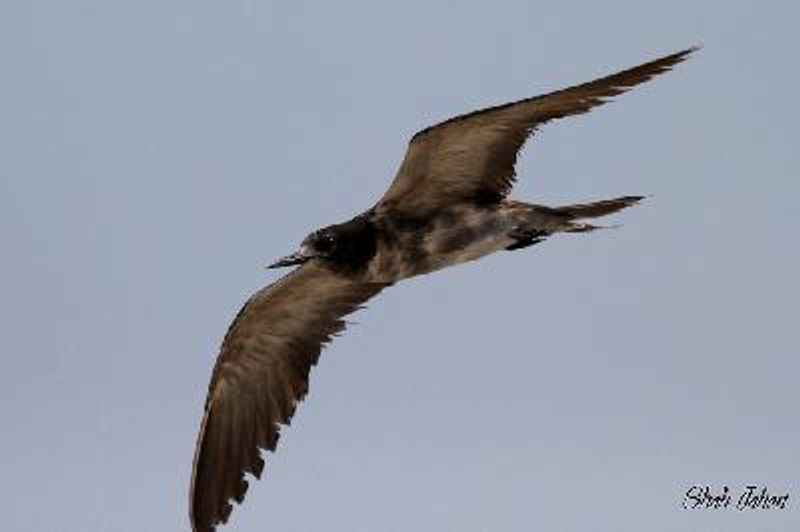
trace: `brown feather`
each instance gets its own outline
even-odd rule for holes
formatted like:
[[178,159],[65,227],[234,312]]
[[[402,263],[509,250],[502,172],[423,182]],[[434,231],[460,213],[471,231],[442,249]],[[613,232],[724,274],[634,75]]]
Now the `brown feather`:
[[473,112],[453,118],[418,132],[411,140],[405,157],[392,184],[375,208],[397,211],[424,217],[458,201],[485,203],[497,202],[506,197],[515,182],[515,165],[519,151],[529,136],[541,125],[551,120],[584,113],[633,87],[669,70],[695,50],[691,48],[605,77],[547,94]]
[[245,305],[228,330],[213,372],[195,454],[190,492],[190,516],[195,532],[211,532],[219,524],[225,522],[232,509],[231,500],[242,503],[247,487],[245,472],[259,477],[264,467],[260,449],[274,450],[279,436],[280,424],[289,424],[297,403],[307,394],[309,371],[318,359],[321,348],[345,327],[344,316],[356,310],[388,284],[360,282],[335,272],[312,260],[272,285],[255,294]]

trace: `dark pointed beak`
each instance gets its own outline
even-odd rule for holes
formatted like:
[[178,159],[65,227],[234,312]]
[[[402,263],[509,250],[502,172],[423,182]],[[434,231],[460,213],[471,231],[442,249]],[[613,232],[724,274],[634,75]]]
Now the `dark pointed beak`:
[[302,248],[297,252],[282,258],[266,267],[272,269],[302,264],[313,258],[313,254],[310,254],[307,249]]

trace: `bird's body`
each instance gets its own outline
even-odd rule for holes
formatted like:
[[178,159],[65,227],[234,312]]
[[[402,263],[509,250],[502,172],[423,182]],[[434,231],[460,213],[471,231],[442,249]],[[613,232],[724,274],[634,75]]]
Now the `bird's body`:
[[[392,212],[368,211],[341,225],[352,227],[357,234],[352,237],[374,241],[359,248],[375,250],[368,255],[346,261],[351,275],[363,281],[392,284],[405,279],[481,258],[501,250],[518,249],[534,244],[555,233],[562,232],[586,232],[599,227],[578,221],[581,217],[563,210],[576,207],[555,208],[509,200],[483,207],[464,203],[447,206],[432,216],[422,219],[409,218]],[[640,196],[630,196],[600,202],[610,207],[604,215],[640,201]]]
[[453,205],[429,218],[422,220],[410,220],[390,213],[382,214],[368,213],[376,228],[376,255],[367,266],[365,279],[392,283],[418,275],[427,274],[445,267],[476,259],[507,247],[511,241],[508,233],[512,226],[512,217],[509,209],[499,206],[492,206],[488,208],[475,208],[464,205]]
[[639,195],[554,208],[507,199],[515,178],[516,156],[527,138],[549,120],[582,113],[670,68],[690,55],[690,49],[590,82],[540,96],[463,115],[416,133],[392,185],[376,205],[349,221],[317,230],[304,240],[298,252],[276,262],[273,267],[301,265],[286,276],[252,296],[229,327],[213,372],[194,459],[190,500],[190,518],[195,532],[208,532],[227,520],[233,501],[242,502],[247,486],[245,472],[259,477],[265,464],[260,449],[276,450],[280,426],[288,424],[297,404],[308,392],[308,376],[324,345],[345,328],[344,318],[382,290],[402,280],[489,255],[497,251],[527,248],[554,234],[588,232],[598,228],[585,220],[607,215],[639,202]]

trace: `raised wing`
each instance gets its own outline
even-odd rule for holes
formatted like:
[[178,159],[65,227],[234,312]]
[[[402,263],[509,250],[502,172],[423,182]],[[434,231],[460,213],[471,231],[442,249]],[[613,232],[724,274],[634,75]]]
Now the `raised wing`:
[[696,49],[691,48],[615,74],[555,92],[473,112],[453,118],[419,132],[411,139],[406,155],[392,184],[375,208],[382,209],[394,209],[412,215],[425,216],[454,201],[471,201],[486,203],[501,201],[510,191],[515,179],[515,165],[518,152],[529,136],[541,125],[551,120],[584,113],[633,87],[669,70]]
[[289,424],[297,403],[307,394],[309,370],[317,361],[322,347],[345,328],[344,316],[354,311],[387,285],[375,283],[361,283],[342,276],[312,261],[252,296],[239,313],[228,330],[213,372],[195,453],[190,494],[190,516],[194,532],[212,532],[218,524],[226,521],[232,509],[231,499],[241,504],[248,486],[244,473],[260,477],[264,465],[260,449],[275,450],[279,435],[280,424]]

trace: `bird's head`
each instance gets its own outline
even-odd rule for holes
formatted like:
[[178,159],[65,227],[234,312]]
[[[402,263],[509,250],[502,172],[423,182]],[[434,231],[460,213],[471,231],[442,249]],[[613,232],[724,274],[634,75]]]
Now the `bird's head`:
[[370,222],[361,217],[357,217],[349,222],[328,226],[315,231],[308,235],[302,242],[297,252],[282,258],[269,266],[269,268],[277,268],[302,264],[313,259],[318,259],[351,269],[360,267],[371,258],[375,251],[375,245],[374,228]]
[[271,268],[278,268],[302,264],[312,259],[317,258],[325,259],[334,257],[340,244],[340,236],[335,226],[329,226],[313,232],[304,239],[296,252],[280,259],[268,267]]

